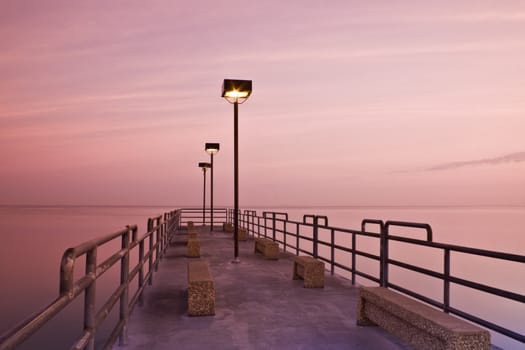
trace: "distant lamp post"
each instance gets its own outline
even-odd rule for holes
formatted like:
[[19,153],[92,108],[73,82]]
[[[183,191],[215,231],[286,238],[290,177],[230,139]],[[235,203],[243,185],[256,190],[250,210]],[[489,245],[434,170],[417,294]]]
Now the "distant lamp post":
[[211,223],[211,227],[210,231],[213,231],[213,223],[214,225],[213,216],[213,209],[214,211],[213,202],[213,196],[214,192],[213,189],[214,167],[213,162],[214,154],[218,153],[220,147],[219,143],[205,143],[205,150],[209,155],[210,153],[211,161],[211,179],[210,184],[211,182],[210,189],[210,201],[211,219],[210,217]]
[[203,171],[204,182],[203,195],[203,203],[202,222],[203,226],[205,226],[205,208],[206,188],[206,172],[208,168],[211,168],[211,164],[209,163],[203,162],[199,162],[198,165]]
[[239,217],[238,219],[239,207],[238,178],[238,104],[244,103],[252,93],[252,80],[235,80],[225,79],[223,83],[221,97],[225,98],[230,103],[234,105],[234,258],[233,263],[240,263],[239,255],[238,242]]

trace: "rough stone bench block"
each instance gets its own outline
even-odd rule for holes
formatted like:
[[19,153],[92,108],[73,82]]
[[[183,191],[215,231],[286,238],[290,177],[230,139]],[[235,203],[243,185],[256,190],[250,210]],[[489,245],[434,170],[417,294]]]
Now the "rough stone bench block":
[[194,239],[198,237],[198,233],[196,229],[193,228],[188,231],[188,235],[189,239]]
[[192,258],[199,257],[200,257],[200,242],[199,240],[194,238],[190,238],[187,243],[188,253],[188,255],[187,256]]
[[378,325],[411,345],[414,349],[429,350],[490,350],[490,335],[488,331],[410,298],[382,287],[361,287],[359,292],[357,321],[358,325]]
[[261,253],[266,259],[270,259],[277,260],[279,257],[279,247],[277,243],[269,239],[261,238],[255,238],[254,251],[254,253]]
[[298,256],[294,258],[293,279],[297,279],[302,278],[304,281],[304,288],[324,288],[324,274],[325,266],[323,262],[319,261],[312,257],[308,256]]
[[210,272],[208,264],[206,261],[199,260],[197,261],[188,261],[188,314],[191,316],[198,316],[215,315],[215,297],[214,282]]
[[238,241],[246,241],[248,238],[248,234],[246,229],[238,227]]
[[229,233],[233,232],[233,225],[230,223],[223,223],[223,231],[226,232],[231,232]]

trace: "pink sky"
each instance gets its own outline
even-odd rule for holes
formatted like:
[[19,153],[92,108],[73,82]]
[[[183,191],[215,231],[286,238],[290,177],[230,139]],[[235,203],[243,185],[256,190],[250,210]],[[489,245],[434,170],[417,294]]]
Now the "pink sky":
[[525,1],[517,1],[227,1],[21,1],[9,0],[0,2],[0,204],[104,204],[199,205],[202,198],[202,174],[196,163],[210,160],[204,149],[204,142],[220,142],[221,150],[215,158],[215,205],[231,205],[233,200],[233,107],[219,97],[223,78],[253,79],[254,93],[240,108],[240,207],[259,205],[451,205],[472,204],[525,205]]

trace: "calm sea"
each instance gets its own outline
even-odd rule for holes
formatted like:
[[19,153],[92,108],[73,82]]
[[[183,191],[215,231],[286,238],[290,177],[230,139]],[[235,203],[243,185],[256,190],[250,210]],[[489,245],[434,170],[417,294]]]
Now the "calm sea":
[[[114,232],[128,225],[137,224],[141,234],[145,232],[147,219],[173,209],[166,207],[0,207],[0,282],[0,333],[13,326],[19,321],[50,303],[58,296],[60,259],[65,249],[90,239]],[[291,220],[301,221],[304,214],[326,215],[329,226],[358,229],[363,218],[430,223],[434,232],[434,241],[525,255],[525,207],[338,207],[304,208],[264,208],[268,211],[287,212]],[[496,283],[502,287],[525,295],[525,266],[506,266],[490,262],[485,265],[457,256],[453,262],[455,269],[452,273],[479,277],[482,283]],[[483,317],[497,320],[518,333],[525,334],[525,305],[486,301],[483,295],[473,297],[459,290],[453,292],[453,302]],[[72,339],[82,329],[82,318],[77,317],[83,305],[80,297],[79,302],[70,306],[64,314],[20,348],[25,349],[48,348],[69,348]],[[441,285],[402,275],[393,271],[390,278],[399,278],[416,288],[423,288],[431,295],[435,292],[438,300],[442,289]],[[406,251],[397,254],[412,254],[416,263],[438,269],[441,263],[438,257],[434,267],[434,257]],[[523,345],[497,335],[492,338],[493,343],[505,349],[523,349]],[[116,278],[117,272],[108,274],[109,278]],[[264,209],[256,209],[260,215]]]

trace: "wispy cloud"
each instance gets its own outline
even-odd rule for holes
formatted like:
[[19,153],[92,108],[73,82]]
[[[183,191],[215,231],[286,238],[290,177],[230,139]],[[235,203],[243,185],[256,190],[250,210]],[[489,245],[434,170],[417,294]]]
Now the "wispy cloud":
[[424,170],[431,171],[436,171],[453,169],[465,167],[469,166],[486,165],[494,165],[510,163],[514,163],[525,162],[525,152],[518,152],[492,158],[487,158],[474,160],[453,162],[440,164],[426,169]]

